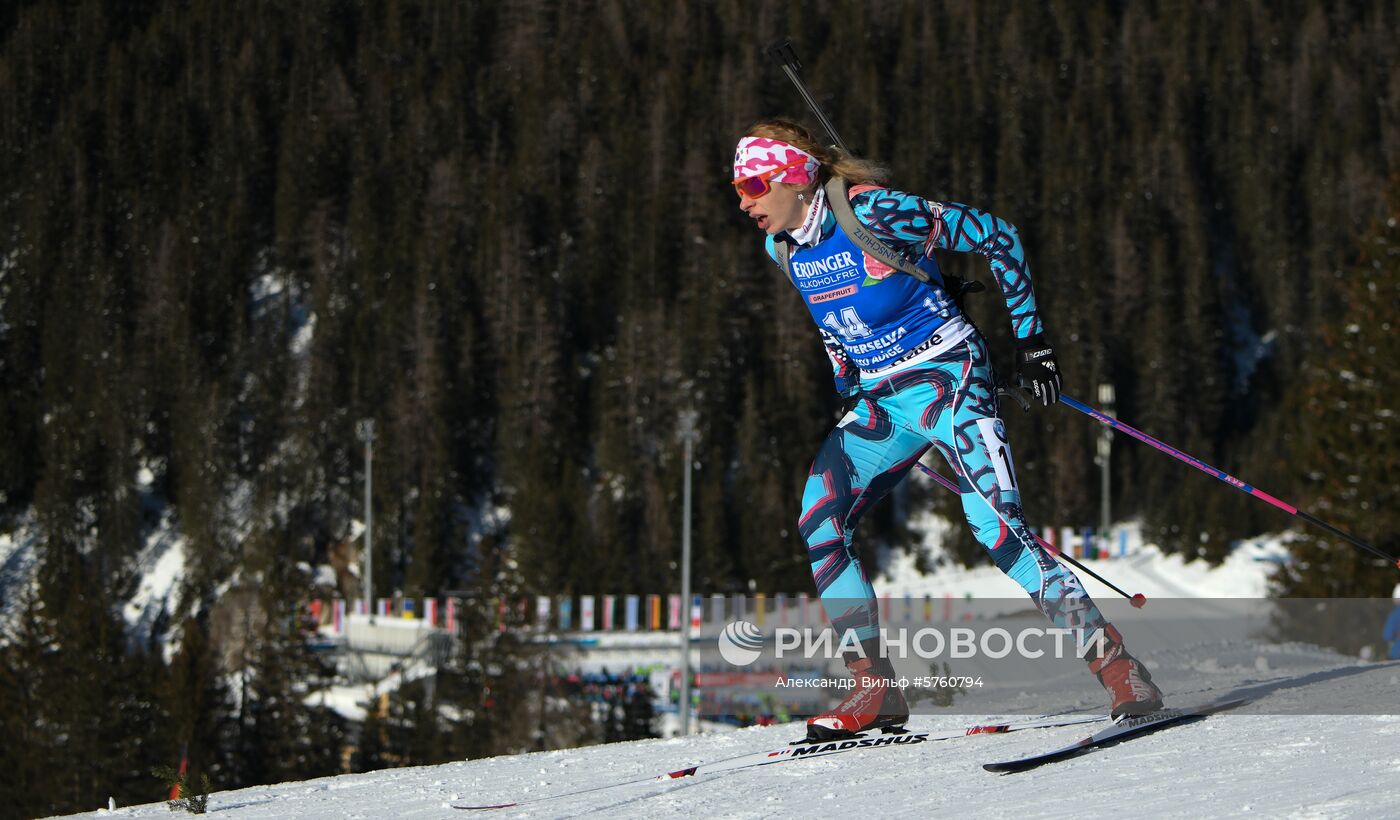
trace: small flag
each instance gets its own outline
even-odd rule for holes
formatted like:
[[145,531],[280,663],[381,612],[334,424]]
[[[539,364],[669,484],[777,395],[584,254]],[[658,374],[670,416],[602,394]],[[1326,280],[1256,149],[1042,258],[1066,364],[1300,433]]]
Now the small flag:
[[593,631],[595,624],[595,597],[590,595],[580,596],[580,627],[582,631]]
[[457,635],[460,630],[458,615],[459,602],[457,598],[448,598],[446,602],[445,616],[445,620],[448,633],[452,635]]

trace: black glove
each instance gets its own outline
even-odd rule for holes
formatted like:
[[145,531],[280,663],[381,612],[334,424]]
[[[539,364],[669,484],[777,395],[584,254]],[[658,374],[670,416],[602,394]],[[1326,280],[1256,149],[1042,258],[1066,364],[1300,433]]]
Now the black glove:
[[1053,349],[1045,340],[1042,333],[1017,341],[1016,366],[1018,384],[1031,392],[1035,400],[1047,407],[1059,401],[1061,383],[1061,375]]

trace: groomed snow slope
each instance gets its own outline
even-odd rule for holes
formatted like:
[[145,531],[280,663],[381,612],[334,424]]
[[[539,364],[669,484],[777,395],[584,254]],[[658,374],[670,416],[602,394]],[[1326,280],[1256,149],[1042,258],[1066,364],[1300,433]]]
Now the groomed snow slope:
[[[995,775],[983,771],[980,764],[1042,752],[1088,734],[1085,726],[974,736],[893,749],[877,749],[676,781],[638,783],[484,814],[501,817],[781,817],[790,816],[999,817],[1214,817],[1219,816],[1400,817],[1400,663],[1363,664],[1310,647],[1244,644],[1201,650],[1190,664],[1159,671],[1174,681],[1168,700],[1180,706],[1238,690],[1257,699],[1245,708],[1021,774]],[[478,804],[528,800],[640,778],[709,761],[783,745],[801,730],[791,725],[376,772],[217,793],[210,799],[210,812],[228,818],[420,818],[481,816],[451,808],[453,803]],[[1374,714],[1336,716],[1267,714],[1325,688],[1327,703]],[[912,728],[952,732],[982,721],[975,715],[915,716]],[[163,802],[81,816],[171,818]],[[1073,703],[1046,703],[1047,712]],[[1085,697],[1096,685],[1086,679]]]

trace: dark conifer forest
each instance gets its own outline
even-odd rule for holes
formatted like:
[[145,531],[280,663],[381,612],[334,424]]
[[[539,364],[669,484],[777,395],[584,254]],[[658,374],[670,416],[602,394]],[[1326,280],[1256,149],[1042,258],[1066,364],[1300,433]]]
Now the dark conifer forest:
[[[35,814],[163,797],[149,771],[191,748],[191,762],[220,788],[339,772],[344,725],[296,695],[320,671],[286,612],[311,589],[301,565],[320,565],[362,517],[360,419],[377,421],[374,511],[376,586],[414,597],[508,585],[530,595],[678,591],[682,472],[679,414],[696,410],[695,585],[698,592],[809,590],[812,578],[796,524],[804,475],[839,406],[818,334],[728,185],[734,141],[756,119],[781,115],[816,125],[761,46],[791,35],[811,86],[850,145],[893,169],[895,188],[987,209],[1018,226],[1067,393],[1093,405],[1099,383],[1113,383],[1123,420],[1393,553],[1400,552],[1397,304],[1400,288],[1400,2],[768,2],[644,0],[122,2],[22,0],[0,9],[0,529],[38,532],[33,584],[9,584],[0,689],[0,814]],[[1126,438],[1113,448],[1113,510],[1168,550],[1220,561],[1235,538],[1291,528],[1293,519]],[[1026,413],[1005,408],[1031,524],[1098,521],[1097,426],[1064,406]],[[164,519],[186,540],[180,608],[159,631],[173,642],[134,645],[122,631],[144,537]],[[1290,595],[1387,596],[1396,579],[1380,561],[1314,532],[1299,540],[1277,590]],[[860,549],[909,545],[908,511],[930,507],[957,520],[956,500],[913,480],[862,524]],[[944,269],[988,283],[968,309],[1009,374],[1010,322],[981,255],[946,255]],[[418,763],[527,748],[480,724],[395,753]],[[237,664],[212,611],[229,589],[242,589],[266,616],[242,630]],[[480,689],[467,674],[446,690],[470,701]],[[954,554],[986,560],[964,535]]]

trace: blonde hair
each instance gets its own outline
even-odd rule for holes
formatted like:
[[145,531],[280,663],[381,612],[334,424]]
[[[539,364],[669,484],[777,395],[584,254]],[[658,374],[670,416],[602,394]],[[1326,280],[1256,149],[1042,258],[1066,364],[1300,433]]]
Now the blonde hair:
[[788,120],[778,119],[768,119],[757,122],[746,131],[745,135],[780,140],[814,156],[821,164],[817,183],[807,187],[813,188],[834,176],[842,177],[849,185],[864,184],[885,185],[889,178],[889,170],[872,161],[858,158],[836,146],[824,146],[804,127]]

